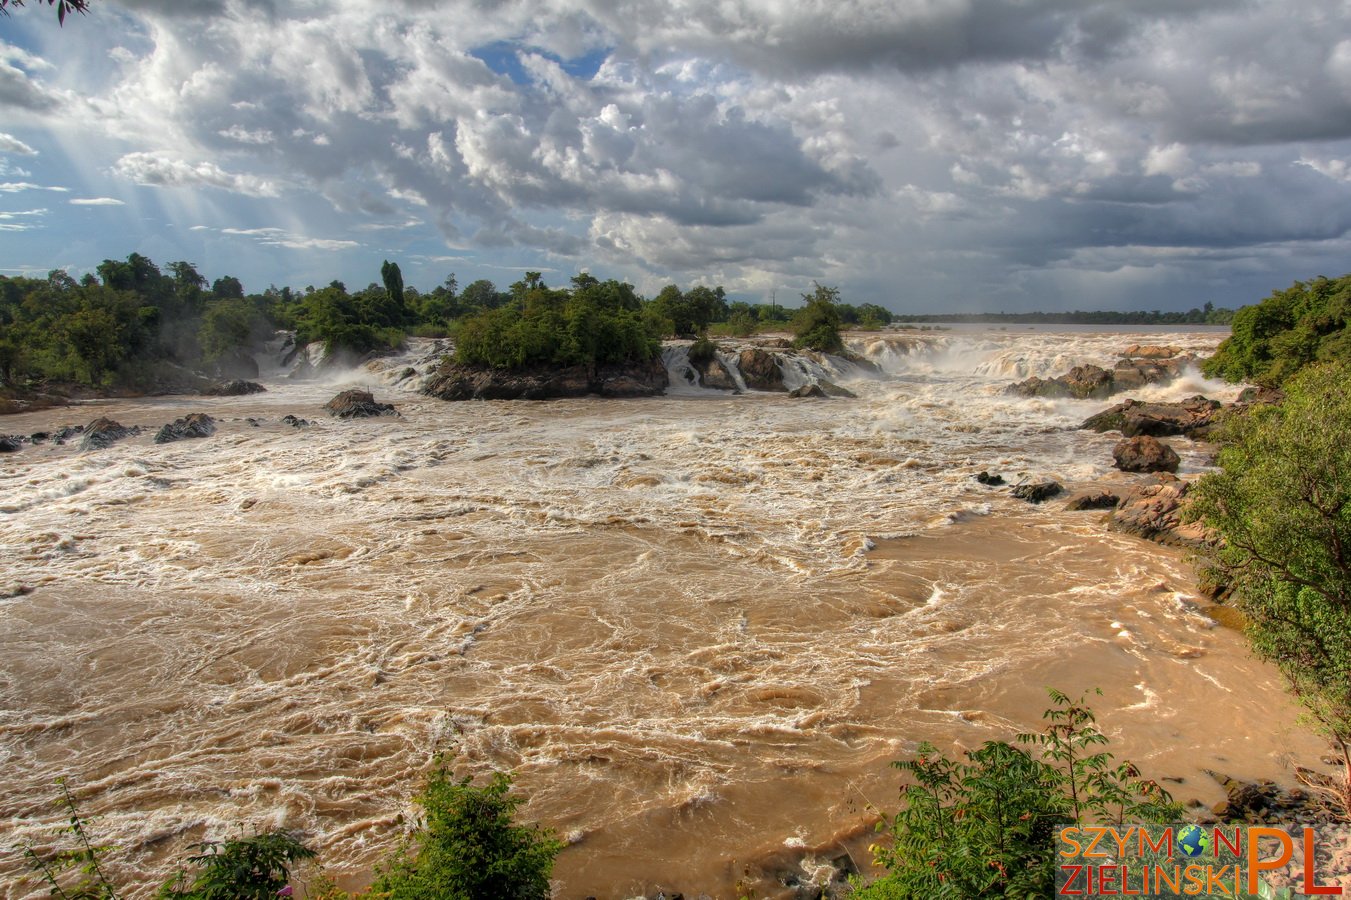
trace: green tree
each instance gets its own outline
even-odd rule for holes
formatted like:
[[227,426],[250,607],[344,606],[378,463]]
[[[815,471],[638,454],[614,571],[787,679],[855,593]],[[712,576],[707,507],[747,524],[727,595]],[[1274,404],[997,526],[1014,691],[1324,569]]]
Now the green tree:
[[837,353],[843,350],[843,343],[839,335],[840,319],[836,306],[839,296],[838,288],[825,287],[814,282],[814,291],[802,295],[805,304],[794,317],[794,346],[800,349],[805,348],[820,352]]
[[1212,528],[1223,541],[1213,562],[1213,576],[1232,586],[1234,602],[1247,616],[1247,634],[1258,655],[1275,663],[1320,730],[1339,745],[1346,764],[1347,797],[1351,797],[1351,605],[1351,413],[1351,394],[1345,389],[1351,376],[1351,362],[1312,365],[1286,383],[1286,399],[1278,406],[1263,406],[1226,419],[1218,470],[1197,481],[1190,514]]
[[405,304],[404,281],[398,264],[385,260],[382,264],[381,273],[383,284],[391,302],[402,308]]
[[1233,381],[1251,381],[1276,387],[1314,361],[1351,360],[1351,274],[1338,279],[1318,278],[1308,282],[1297,282],[1286,290],[1277,291],[1259,303],[1243,307],[1233,314],[1231,335],[1201,367],[1206,375]]
[[510,795],[511,776],[496,772],[486,786],[474,787],[469,778],[457,779],[439,761],[418,801],[423,811],[423,822],[413,837],[380,872],[373,885],[372,892],[396,900],[547,900],[553,861],[563,845],[548,831],[536,825],[517,824],[513,817],[524,799]]

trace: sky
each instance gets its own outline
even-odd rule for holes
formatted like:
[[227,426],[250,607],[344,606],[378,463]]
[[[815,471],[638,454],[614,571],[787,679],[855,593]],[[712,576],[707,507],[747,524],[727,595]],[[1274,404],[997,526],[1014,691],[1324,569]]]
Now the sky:
[[407,284],[429,291],[454,272],[461,286],[483,277],[503,288],[532,269],[557,286],[579,271],[627,280],[651,297],[666,283],[723,285],[734,298],[794,306],[813,281],[840,288],[843,301],[879,303],[897,312],[1162,309],[1249,304],[1293,281],[1351,271],[1351,0],[297,0],[100,0],[59,28],[53,8],[32,0],[0,21],[0,274],[82,273],[136,251],[163,265],[185,258],[210,279],[232,273],[250,290],[343,281],[353,290],[378,280],[382,260],[399,262]]

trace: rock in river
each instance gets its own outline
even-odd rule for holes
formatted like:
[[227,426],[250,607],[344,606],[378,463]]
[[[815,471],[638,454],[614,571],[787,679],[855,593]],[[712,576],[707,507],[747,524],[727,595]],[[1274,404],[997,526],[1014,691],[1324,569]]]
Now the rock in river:
[[163,426],[154,437],[154,442],[158,444],[173,442],[185,439],[204,438],[215,434],[215,423],[211,416],[201,413],[192,413]]
[[1139,435],[1121,440],[1113,449],[1114,464],[1118,469],[1128,472],[1175,472],[1180,462],[1178,454],[1170,447],[1147,435]]
[[354,389],[341,392],[325,404],[324,408],[333,416],[346,419],[353,418],[399,415],[392,405],[378,403],[370,392]]
[[78,449],[82,451],[107,448],[117,441],[140,433],[140,427],[126,428],[119,423],[106,417],[100,417],[83,429],[83,438]]

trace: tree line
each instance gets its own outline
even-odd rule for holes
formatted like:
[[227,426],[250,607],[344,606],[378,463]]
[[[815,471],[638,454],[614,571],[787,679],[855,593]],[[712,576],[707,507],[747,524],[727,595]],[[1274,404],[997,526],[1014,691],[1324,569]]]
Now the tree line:
[[454,273],[429,292],[405,285],[398,263],[384,261],[380,282],[352,292],[340,281],[301,290],[275,286],[247,295],[239,278],[227,274],[209,282],[190,261],[176,261],[162,267],[134,252],[124,260],[106,260],[79,280],[58,269],[41,278],[0,276],[0,387],[12,390],[59,382],[95,389],[145,389],[187,369],[225,374],[235,370],[279,330],[294,332],[296,343],[324,342],[330,353],[361,355],[397,348],[407,336],[456,337],[461,362],[501,367],[642,361],[654,357],[663,338],[744,337],[761,330],[799,329],[814,332],[802,345],[822,350],[839,349],[829,332],[840,327],[880,328],[892,320],[891,312],[874,304],[841,303],[837,289],[819,287],[804,296],[802,310],[729,300],[723,287],[669,285],[648,300],[626,282],[579,273],[562,287],[547,286],[540,271],[530,271],[503,291],[486,278],[460,288]]

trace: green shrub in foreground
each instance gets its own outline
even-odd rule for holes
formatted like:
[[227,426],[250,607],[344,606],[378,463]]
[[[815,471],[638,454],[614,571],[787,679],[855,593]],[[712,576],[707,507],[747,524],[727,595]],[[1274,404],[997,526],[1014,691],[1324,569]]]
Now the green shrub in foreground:
[[[891,845],[874,845],[874,863],[887,869],[889,874],[854,893],[861,900],[924,900],[931,898],[1006,897],[1046,897],[1054,894],[1054,835],[1057,828],[1076,823],[1175,822],[1181,810],[1158,784],[1141,779],[1130,763],[1116,764],[1110,753],[1093,749],[1107,742],[1085,702],[1051,690],[1053,705],[1045,714],[1048,724],[1040,733],[1018,735],[1017,745],[992,740],[969,754],[967,763],[946,760],[931,744],[921,744],[917,758],[892,764],[911,775],[914,782],[902,787],[903,809],[878,827],[891,833]],[[1036,756],[1023,747],[1038,748]]]
[[538,825],[516,825],[512,816],[524,799],[509,795],[511,776],[496,772],[485,787],[473,787],[468,778],[458,780],[442,765],[437,765],[418,801],[425,817],[421,828],[379,873],[370,895],[399,900],[547,900],[550,894],[549,879],[554,860],[563,845]]

